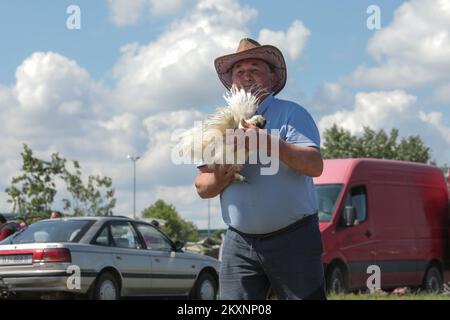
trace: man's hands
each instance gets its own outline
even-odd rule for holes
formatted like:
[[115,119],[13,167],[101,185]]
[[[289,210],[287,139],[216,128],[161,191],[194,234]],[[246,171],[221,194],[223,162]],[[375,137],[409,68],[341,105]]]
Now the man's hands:
[[[280,160],[293,170],[311,177],[316,177],[321,175],[323,170],[323,161],[320,152],[320,150],[314,147],[304,147],[289,143],[281,139],[271,140],[276,138],[268,134],[266,130],[262,130],[244,121],[241,122],[242,129],[236,129],[239,130],[243,130],[246,134],[255,130],[257,139],[256,148],[250,150],[259,150],[261,147],[261,141],[266,140],[267,151],[263,150],[268,156],[272,155],[271,148],[273,143],[279,143],[278,154],[272,156],[278,156]],[[249,137],[246,136],[245,141],[245,146],[247,152],[253,144],[249,144]]]
[[[242,119],[241,124],[242,128],[234,130],[236,131],[241,130],[246,134],[245,139],[245,148],[246,152],[251,151],[258,151],[261,146],[260,141],[266,141],[265,145],[265,149],[267,148],[266,154],[269,155],[271,154],[270,149],[271,151],[271,139],[272,137],[268,134],[266,130],[263,130],[249,123]],[[254,137],[256,138],[256,142],[250,143],[250,139]],[[237,138],[235,138],[235,147],[238,148],[237,143]],[[236,134],[239,135],[239,133]]]
[[236,166],[225,164],[223,165],[216,165],[212,168],[207,166],[199,168],[200,172],[211,173],[212,173],[214,178],[217,183],[222,184],[226,186],[228,186],[233,180],[237,171],[237,170]]
[[226,187],[232,183],[235,177],[237,170],[236,166],[228,165],[216,165],[211,168],[207,166],[200,167],[199,172],[196,177],[195,182],[196,189],[198,194],[203,198],[212,198],[216,196],[222,192]]
[[234,180],[237,170],[236,166],[228,165],[216,165],[214,170],[214,174],[216,181],[221,182],[226,186],[227,186]]

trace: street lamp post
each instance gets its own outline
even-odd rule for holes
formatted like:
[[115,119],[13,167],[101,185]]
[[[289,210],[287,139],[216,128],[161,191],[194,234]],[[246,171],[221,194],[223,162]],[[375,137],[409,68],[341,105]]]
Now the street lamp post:
[[137,218],[136,217],[136,163],[140,158],[140,156],[132,157],[134,156],[129,155],[126,157],[132,161],[133,161],[133,219]]
[[211,224],[210,223],[210,199],[208,199],[208,229],[207,236],[210,237]]

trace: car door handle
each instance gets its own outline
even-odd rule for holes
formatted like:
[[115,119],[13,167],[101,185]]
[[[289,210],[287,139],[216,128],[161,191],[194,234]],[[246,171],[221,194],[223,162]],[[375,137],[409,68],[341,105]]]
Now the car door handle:
[[119,260],[123,260],[121,256],[116,256],[116,259]]
[[372,232],[371,234],[370,230],[368,230],[365,232],[365,236],[369,238],[372,236]]
[[160,262],[159,258],[155,258],[155,262]]

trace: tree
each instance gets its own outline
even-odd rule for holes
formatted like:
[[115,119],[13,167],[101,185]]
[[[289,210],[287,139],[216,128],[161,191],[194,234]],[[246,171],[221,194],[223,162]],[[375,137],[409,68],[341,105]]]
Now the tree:
[[51,209],[51,205],[57,192],[54,177],[55,175],[62,174],[65,166],[65,159],[60,158],[58,154],[52,154],[51,161],[47,161],[41,160],[33,156],[32,150],[26,145],[24,145],[24,151],[21,153],[23,162],[22,166],[23,174],[12,179],[12,185],[5,190],[10,197],[7,201],[13,204],[13,211],[18,212],[21,217],[28,217],[37,219],[47,217]]
[[50,161],[45,161],[34,156],[32,150],[25,143],[23,152],[21,154],[23,163],[22,166],[22,174],[12,179],[11,186],[5,189],[9,197],[7,201],[13,205],[13,211],[17,212],[21,218],[27,221],[33,221],[48,217],[48,216],[54,205],[54,200],[57,193],[56,184],[60,181],[65,182],[67,190],[72,197],[73,203],[67,199],[63,199],[64,205],[64,210],[73,209],[73,214],[78,215],[104,215],[110,213],[112,208],[115,206],[114,189],[111,188],[112,182],[110,178],[97,176],[89,176],[87,185],[83,185],[81,174],[81,168],[77,160],[72,162],[75,169],[75,173],[71,173],[66,166],[67,162],[65,158],[60,157],[58,153],[52,153]]
[[68,198],[63,199],[65,211],[73,207],[73,214],[77,216],[89,215],[100,216],[104,216],[112,214],[112,210],[115,206],[116,200],[114,197],[114,189],[112,189],[112,179],[108,177],[94,176],[89,176],[87,185],[85,186],[82,179],[81,166],[78,161],[73,161],[73,164],[75,172],[71,173],[67,168],[61,178],[66,182],[67,189],[72,197],[72,203]]
[[412,136],[403,139],[398,146],[398,152],[401,157],[401,160],[411,161],[418,162],[427,163],[430,159],[430,148],[426,147],[421,140],[419,136]]
[[322,149],[322,153],[324,158],[328,159],[333,158],[351,158],[360,153],[359,148],[356,137],[351,135],[350,131],[338,128],[335,124],[331,129],[327,129],[324,134],[324,143]]
[[147,208],[142,211],[142,217],[147,218],[153,218],[166,220],[161,229],[173,239],[175,240],[190,241],[197,241],[198,237],[198,231],[196,227],[192,222],[183,220],[178,213],[173,205],[167,203],[159,198],[154,204]]
[[217,239],[222,240],[222,239],[221,235],[226,233],[227,229],[218,229],[214,231],[211,235],[212,238],[216,238]]
[[364,131],[361,137],[354,136],[347,130],[338,127],[334,125],[329,129],[325,130],[324,135],[324,142],[322,150],[323,157],[326,159],[351,158],[371,158],[399,160],[427,163],[430,159],[430,148],[426,147],[419,136],[411,136],[401,139],[400,143],[397,143],[399,133],[398,129],[392,129],[389,136],[382,130],[376,132],[368,127],[364,127]]

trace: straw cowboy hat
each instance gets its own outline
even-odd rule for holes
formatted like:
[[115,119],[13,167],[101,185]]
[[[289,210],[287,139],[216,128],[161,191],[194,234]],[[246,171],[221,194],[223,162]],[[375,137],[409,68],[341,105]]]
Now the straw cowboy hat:
[[276,82],[273,88],[273,91],[275,95],[280,92],[285,85],[287,75],[286,64],[283,55],[279,49],[270,45],[261,45],[253,39],[245,38],[240,41],[236,53],[225,55],[217,58],[214,63],[217,72],[220,79],[226,88],[230,89],[232,85],[232,78],[231,73],[233,65],[240,60],[252,58],[253,59],[261,59],[270,65],[276,76]]

